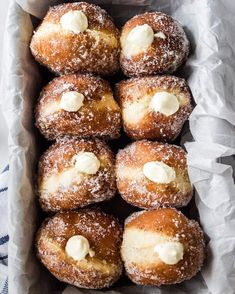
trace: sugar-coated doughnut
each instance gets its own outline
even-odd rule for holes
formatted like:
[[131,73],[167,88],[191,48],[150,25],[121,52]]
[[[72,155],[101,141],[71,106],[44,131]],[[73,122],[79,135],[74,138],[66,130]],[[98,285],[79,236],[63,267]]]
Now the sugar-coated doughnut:
[[113,284],[119,277],[122,271],[122,262],[120,256],[120,249],[122,234],[122,230],[115,218],[100,211],[92,210],[83,210],[79,211],[74,211],[57,213],[54,217],[45,220],[38,232],[36,238],[36,246],[37,256],[47,269],[59,280],[82,288],[93,289],[98,289],[105,288]]
[[120,82],[116,88],[116,94],[121,107],[124,129],[128,136],[134,139],[155,139],[160,141],[169,142],[173,141],[179,134],[185,122],[188,118],[192,110],[192,99],[190,90],[185,80],[174,76],[164,75],[166,76],[154,76],[138,78],[134,78]]
[[84,2],[78,2],[76,3],[68,3],[51,7],[40,25],[35,31],[30,44],[31,51],[37,61],[46,66],[52,71],[59,74],[65,74],[79,72],[88,73],[92,73],[100,75],[110,75],[116,72],[119,67],[119,53],[120,49],[119,40],[119,32],[112,20],[106,12],[98,6]]
[[114,138],[119,136],[121,125],[121,116],[120,109],[117,103],[113,98],[113,94],[108,82],[100,78],[89,75],[82,75],[74,74],[72,75],[62,76],[54,79],[44,88],[40,95],[39,100],[36,106],[35,114],[36,124],[40,131],[47,139],[52,140],[60,137],[67,136],[88,137],[93,136],[97,137]]
[[151,285],[160,286],[166,284],[171,284],[180,283],[191,278],[198,273],[202,267],[205,255],[205,246],[203,233],[199,225],[196,221],[187,219],[182,213],[172,208],[161,208],[163,209],[133,213],[126,221],[124,231],[121,253],[127,275],[134,283],[142,285]]
[[181,25],[171,17],[161,12],[146,12],[146,13],[138,15],[130,19],[124,26],[121,33],[121,52],[120,61],[121,67],[125,75],[130,77],[174,72],[177,68],[185,62],[189,53],[189,42],[185,33]]
[[64,139],[54,144],[41,156],[38,167],[37,192],[42,209],[46,211],[56,211],[72,209],[103,201],[109,199],[114,195],[116,190],[114,158],[112,153],[106,144],[97,139],[93,140],[75,139]]
[[186,152],[182,148],[178,146],[144,140],[134,142],[118,152],[116,159],[116,177],[117,187],[124,200],[137,207],[148,209],[163,206],[181,207],[187,205],[192,196],[193,190],[189,178],[187,170]]

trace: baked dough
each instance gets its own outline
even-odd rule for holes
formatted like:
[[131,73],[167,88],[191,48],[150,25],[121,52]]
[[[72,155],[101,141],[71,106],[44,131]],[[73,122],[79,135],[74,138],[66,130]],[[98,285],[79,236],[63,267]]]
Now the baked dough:
[[106,144],[97,139],[92,140],[76,139],[64,139],[52,145],[40,158],[38,168],[37,192],[41,206],[44,211],[56,211],[73,209],[86,206],[93,203],[97,203],[109,199],[114,196],[116,191],[115,176],[115,166],[113,154]]
[[119,37],[119,32],[109,15],[102,9],[95,5],[84,2],[79,2],[75,3],[68,3],[55,6],[50,8],[42,22],[33,34],[30,46],[32,54],[38,62],[57,74],[66,74],[79,72],[86,73],[91,73],[101,75],[111,75],[118,71],[119,65],[119,54],[120,50]]
[[120,61],[121,67],[125,75],[129,77],[138,76],[142,76],[166,73],[172,73],[185,62],[189,53],[189,42],[185,33],[181,25],[175,20],[172,17],[161,12],[147,12],[143,14],[137,15],[129,20],[127,22],[124,26],[121,33],[121,52]]
[[112,91],[108,82],[98,77],[87,75],[72,74],[55,78],[42,90],[35,111],[35,115],[36,125],[40,131],[47,139],[52,140],[60,137],[69,136],[73,136],[81,138],[88,137],[100,137],[108,139],[118,137],[120,132],[121,124],[121,116],[120,109],[116,101],[114,100]]
[[116,95],[121,108],[124,130],[129,137],[136,140],[143,139],[153,139],[165,142],[171,142],[178,136],[184,124],[192,111],[192,98],[190,90],[185,80],[174,76],[165,75],[161,76],[154,76],[138,78],[134,78],[122,81],[116,86]]
[[162,208],[157,210],[147,211],[143,211],[132,214],[126,221],[124,230],[123,241],[121,249],[121,254],[128,277],[135,283],[141,285],[151,285],[158,286],[179,283],[192,278],[201,270],[205,255],[205,246],[203,233],[199,225],[196,221],[187,219],[182,213],[172,208]]
[[118,152],[116,159],[116,177],[117,187],[124,200],[133,205],[141,208],[150,209],[162,206],[181,207],[187,205],[191,198],[193,193],[193,189],[189,179],[187,168],[186,152],[180,146],[166,144],[144,140],[134,142]]
[[[37,256],[47,269],[59,280],[81,288],[94,289],[99,289],[111,286],[120,277],[122,270],[122,262],[120,256],[120,247],[122,235],[122,231],[117,220],[113,217],[102,212],[94,210],[82,210],[76,211],[58,213],[54,216],[45,220],[36,235],[36,248]],[[80,242],[78,238],[85,239],[91,249],[82,259],[78,260],[74,254],[79,247],[84,254],[85,244]],[[71,241],[76,241],[72,243],[74,248],[71,248]],[[70,250],[66,249],[69,245]]]

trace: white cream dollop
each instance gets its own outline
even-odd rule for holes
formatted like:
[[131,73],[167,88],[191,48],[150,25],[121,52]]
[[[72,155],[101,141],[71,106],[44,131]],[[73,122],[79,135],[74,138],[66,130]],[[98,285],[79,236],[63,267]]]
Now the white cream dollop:
[[60,23],[63,29],[68,30],[66,31],[71,31],[74,33],[78,34],[84,32],[88,27],[88,21],[86,16],[82,11],[78,10],[71,10],[63,15],[60,19]]
[[89,174],[96,174],[100,167],[100,162],[99,160],[94,153],[90,152],[79,152],[75,157],[75,167],[78,172]]
[[174,94],[164,91],[160,92],[155,93],[151,100],[150,105],[150,106],[154,111],[159,112],[167,116],[169,116],[177,112],[179,108],[180,104],[177,98]]
[[74,235],[67,241],[65,249],[66,254],[75,260],[78,261],[85,259],[88,253],[92,258],[95,254],[95,253],[91,248],[90,250],[90,245],[87,239],[81,235]]
[[62,109],[70,112],[78,111],[83,105],[84,97],[84,95],[75,91],[70,91],[63,93],[63,94],[61,98],[60,105],[60,106]]
[[176,175],[175,170],[166,164],[162,162],[154,161],[150,162],[148,162],[144,164],[143,168],[143,172],[145,176],[146,177],[153,182],[162,184],[166,184],[171,182],[175,179]]
[[160,259],[165,263],[171,265],[177,264],[179,261],[183,259],[184,252],[184,248],[182,244],[179,242],[165,242],[160,244],[159,244],[154,247],[154,252],[158,253]]
[[148,24],[143,24],[145,25],[139,25],[135,27],[130,31],[125,39],[121,39],[121,43],[123,52],[124,55],[129,56],[135,55],[140,53],[148,49],[151,45],[154,39],[154,33],[152,29]]
[[156,33],[155,32],[154,37],[155,37],[163,39],[166,39],[166,35],[162,32],[161,31]]

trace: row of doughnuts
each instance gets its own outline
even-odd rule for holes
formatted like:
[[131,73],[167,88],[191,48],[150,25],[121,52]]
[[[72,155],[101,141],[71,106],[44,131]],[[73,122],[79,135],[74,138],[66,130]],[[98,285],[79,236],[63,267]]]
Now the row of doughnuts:
[[103,142],[98,139],[73,139],[65,138],[52,145],[42,156],[39,162],[38,175],[37,192],[41,206],[43,210],[53,212],[74,209],[83,207],[112,198],[116,192],[116,183],[119,192],[125,201],[140,208],[151,209],[161,206],[182,207],[188,204],[192,196],[192,186],[188,177],[186,157],[186,152],[179,146],[144,140],[134,142],[118,152],[115,165],[114,156],[108,146]]
[[[36,249],[38,258],[53,275],[60,280],[79,287],[91,289],[102,289],[110,286],[121,277],[123,263],[128,277],[136,284],[157,286],[178,283],[191,278],[200,270],[204,259],[205,247],[203,233],[197,222],[188,219],[173,207],[181,207],[187,205],[192,196],[192,186],[188,177],[185,151],[180,147],[165,142],[171,142],[177,137],[192,110],[190,90],[185,80],[172,76],[160,74],[173,72],[186,61],[189,51],[189,42],[180,24],[169,16],[160,12],[145,13],[134,17],[127,22],[120,33],[107,13],[98,6],[82,2],[58,5],[50,8],[44,19],[34,33],[30,45],[31,51],[36,60],[61,77],[54,78],[42,91],[35,109],[36,126],[47,140],[56,140],[40,158],[38,167],[37,194],[43,211],[57,213],[43,222],[36,235]],[[137,207],[151,210],[134,213],[127,218],[123,231],[117,219],[99,210],[83,207],[110,199],[115,195],[117,189],[125,201]],[[122,124],[127,135],[132,139],[137,140],[118,152],[116,158],[106,143],[100,139],[113,139],[119,137]],[[114,95],[108,82],[93,75],[110,76],[118,71],[120,65],[125,76],[132,78],[116,84]],[[163,142],[153,142],[152,139]]]
[[192,110],[192,99],[189,87],[184,79],[169,75],[134,78],[120,82],[116,85],[115,100],[109,83],[101,78],[89,75],[73,74],[55,78],[42,90],[35,112],[37,126],[43,135],[50,140],[66,136],[76,136],[81,138],[94,137],[112,139],[119,136],[122,122],[126,133],[131,139],[155,139],[160,141],[169,142],[173,141],[179,134],[185,122],[188,118]]
[[37,61],[44,65],[57,74],[82,73],[91,73],[103,76],[107,75],[111,75],[118,71],[119,67],[119,61],[124,74],[130,77],[148,75],[167,73],[175,71],[181,65],[186,61],[189,51],[189,42],[183,29],[178,22],[166,14],[159,12],[151,12],[138,15],[130,19],[124,26],[120,34],[113,21],[106,11],[95,5],[84,2],[62,4],[51,7],[43,20],[36,30],[32,38],[30,46],[31,51]]
[[59,212],[54,216],[45,220],[37,233],[36,240],[37,255],[41,261],[57,279],[79,287],[90,289],[100,289],[108,287],[118,280],[122,272],[122,260],[128,277],[135,283],[141,285],[153,285],[158,286],[179,283],[193,277],[201,268],[205,254],[205,247],[202,230],[197,222],[188,219],[180,212],[172,208],[163,208],[154,210],[137,212],[127,218],[123,233],[117,219],[98,210],[87,209],[76,211]]
[[[124,262],[125,272],[133,282],[139,285],[159,285],[179,283],[191,278],[201,269],[205,255],[205,245],[202,231],[197,222],[189,220],[180,212],[172,208],[155,208],[162,205],[179,206],[186,205],[192,196],[192,187],[188,178],[186,162],[186,155],[183,149],[177,146],[144,140],[133,143],[118,152],[115,168],[112,154],[105,143],[97,139],[70,139],[66,138],[53,144],[41,158],[39,165],[39,179],[38,183],[40,202],[44,210],[54,212],[60,210],[56,215],[45,220],[37,233],[36,242],[37,256],[52,274],[60,280],[79,287],[93,289],[100,289],[108,287],[115,283],[121,275]],[[117,184],[120,192],[124,199],[136,206],[156,209],[148,211],[141,211],[130,215],[126,221],[123,234],[117,219],[100,211],[89,209],[77,211],[69,210],[107,199],[113,196],[115,192],[115,169]]]

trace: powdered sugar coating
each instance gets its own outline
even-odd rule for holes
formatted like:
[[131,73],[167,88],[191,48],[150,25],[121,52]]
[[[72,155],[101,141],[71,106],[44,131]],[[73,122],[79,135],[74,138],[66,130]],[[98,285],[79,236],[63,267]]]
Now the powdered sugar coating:
[[[120,49],[119,40],[119,32],[112,20],[104,10],[95,5],[84,2],[79,2],[75,3],[68,3],[51,7],[41,24],[35,31],[30,45],[31,51],[37,61],[46,66],[53,72],[61,74],[65,74],[78,72],[91,73],[102,75],[109,75],[115,73],[119,67],[119,53]],[[65,13],[76,10],[82,11],[86,16],[88,20],[88,29],[82,33],[77,34],[63,29],[60,24],[60,19]]]
[[[36,125],[40,131],[47,139],[52,140],[59,137],[68,136],[91,137],[89,136],[112,138],[118,137],[121,126],[121,118],[120,109],[113,97],[112,91],[107,81],[100,78],[89,75],[84,75],[74,74],[65,76],[58,77],[52,80],[42,91],[35,109],[35,113]],[[62,95],[69,91],[76,91],[84,95],[83,105],[78,111],[70,112],[64,110],[60,108],[60,103]]]
[[[80,287],[90,289],[98,289],[107,287],[114,283],[120,277],[122,270],[122,264],[120,256],[120,247],[122,235],[122,230],[115,218],[97,210],[90,210],[86,209],[84,210],[58,213],[51,218],[48,218],[42,225],[37,234],[36,241],[36,245],[37,255],[41,261],[55,277],[61,281]],[[94,257],[87,256],[85,260],[77,261],[74,260],[66,254],[65,247],[68,239],[75,235],[81,235],[87,238],[91,248],[95,253]]]
[[[144,140],[134,142],[118,152],[116,159],[116,180],[118,189],[124,200],[138,207],[147,209],[162,206],[181,207],[187,205],[192,196],[193,189],[189,179],[187,170],[186,153],[182,148],[178,146]],[[159,161],[164,163],[173,168],[176,174],[176,178],[172,182],[165,184],[156,183],[146,178],[143,172],[143,168],[144,164],[153,161]]]
[[[137,78],[133,78],[122,81],[116,85],[116,95],[119,101],[121,107],[124,129],[128,136],[136,140],[141,139],[154,139],[165,142],[173,141],[179,134],[185,122],[192,111],[192,98],[190,90],[185,80],[174,76],[165,75],[161,76],[153,76]],[[175,95],[180,103],[178,111],[171,115],[167,116],[159,112],[155,112],[150,106],[151,99],[154,94],[161,91],[165,91]],[[138,114],[136,105],[142,106]],[[130,120],[132,112],[134,116],[134,120]],[[135,113],[133,113],[132,108],[134,109],[135,106]],[[141,117],[137,120],[137,115]]]
[[[180,283],[186,280],[190,279],[200,271],[205,257],[205,244],[202,230],[197,222],[186,218],[182,213],[172,208],[164,208],[150,211],[146,211],[139,213],[135,213],[128,218],[125,225],[123,238],[122,253],[122,257],[127,274],[134,283],[142,285],[153,285],[157,286]],[[126,245],[125,240],[128,236],[129,232],[136,229],[140,232],[146,232],[150,234],[156,233],[163,237],[178,241],[183,245],[184,249],[183,259],[174,265],[168,265],[163,262],[153,263],[148,264],[143,261],[142,263],[127,262],[128,257],[123,254],[129,248],[123,248]],[[132,249],[136,251],[136,255],[138,255],[138,249]]]
[[[114,196],[116,189],[114,160],[113,155],[107,145],[98,139],[90,140],[64,139],[54,144],[44,153],[40,159],[38,169],[38,173],[37,192],[41,206],[46,211],[55,211],[73,209],[79,207],[83,207],[90,204],[100,202],[109,199]],[[100,162],[100,167],[96,174],[93,175],[77,173],[75,166],[74,157],[80,152],[91,152],[96,155]],[[71,171],[69,175],[69,182],[67,183],[61,180],[63,173]]]
[[[155,36],[153,43],[147,50],[131,57],[125,55],[121,51],[120,61],[121,67],[125,75],[130,77],[174,72],[177,68],[185,62],[189,53],[189,42],[185,33],[181,25],[171,17],[161,12],[146,12],[146,13],[138,15],[129,20],[124,26],[121,33],[121,40],[124,40],[130,31],[135,27],[139,25],[148,24],[153,29]],[[159,35],[164,36],[164,38],[159,36]]]

